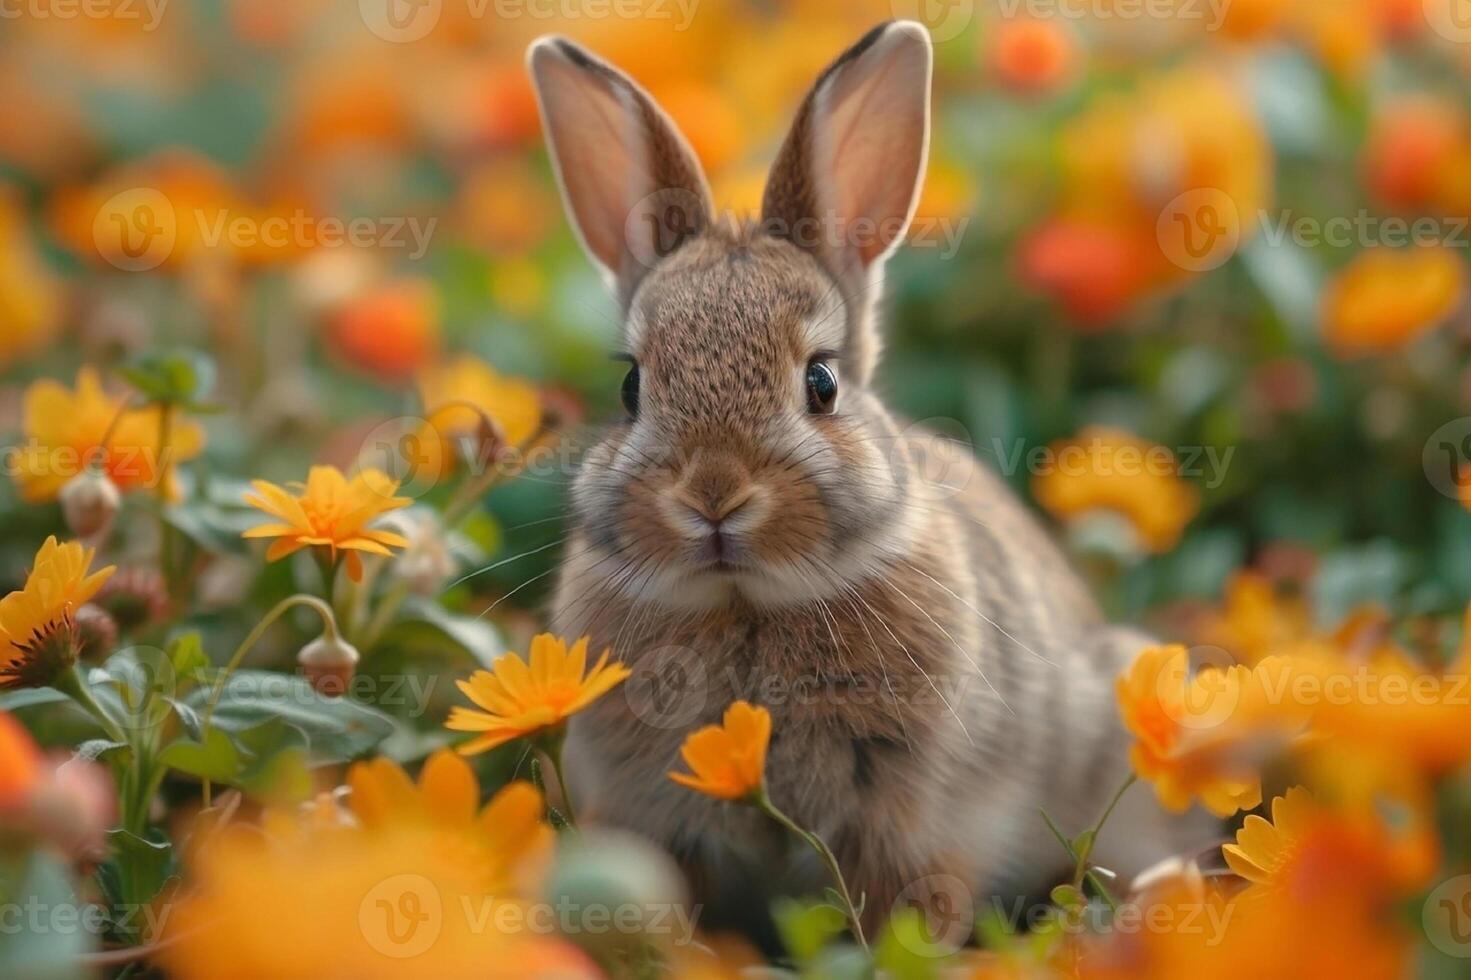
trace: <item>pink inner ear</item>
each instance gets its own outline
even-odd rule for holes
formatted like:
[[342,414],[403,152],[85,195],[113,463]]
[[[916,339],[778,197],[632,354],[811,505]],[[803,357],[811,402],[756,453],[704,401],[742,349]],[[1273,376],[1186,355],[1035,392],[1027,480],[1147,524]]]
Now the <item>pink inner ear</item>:
[[646,170],[641,144],[634,133],[633,114],[622,96],[604,79],[566,60],[563,56],[550,52],[536,63],[536,75],[544,105],[545,119],[571,214],[591,255],[610,272],[617,272],[622,262],[626,222],[637,173]]
[[927,42],[901,29],[892,29],[868,51],[835,73],[819,94],[815,108],[814,161],[816,184],[822,197],[822,206],[842,223],[837,230],[844,245],[851,248],[865,268],[884,256],[902,236],[917,200],[927,150],[930,56]]

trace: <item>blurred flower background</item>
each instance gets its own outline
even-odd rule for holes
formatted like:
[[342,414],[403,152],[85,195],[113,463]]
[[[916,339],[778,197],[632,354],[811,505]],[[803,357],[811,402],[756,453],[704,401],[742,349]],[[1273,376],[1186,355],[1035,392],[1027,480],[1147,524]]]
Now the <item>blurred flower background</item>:
[[[0,585],[20,590],[40,544],[53,533],[97,542],[114,573],[94,599],[109,617],[67,641],[169,645],[194,634],[217,665],[286,596],[324,590],[353,645],[336,660],[394,726],[382,753],[412,764],[445,743],[451,686],[395,701],[401,680],[468,673],[535,634],[564,531],[562,499],[581,425],[617,409],[616,310],[564,222],[521,57],[532,37],[561,31],[629,71],[671,112],[705,165],[722,209],[750,215],[796,104],[821,68],[876,21],[900,15],[925,19],[936,42],[934,145],[910,244],[888,266],[885,395],[910,419],[970,446],[1054,521],[1116,617],[1146,622],[1167,638],[1222,646],[1242,659],[1375,606],[1403,639],[1453,646],[1471,590],[1471,328],[1466,301],[1471,225],[1471,4],[1461,0],[990,0],[937,4],[884,0],[362,0],[27,0],[4,6],[0,48],[0,408],[8,478],[0,483]],[[364,525],[341,477],[371,466],[396,509],[369,538],[321,528],[345,512]],[[321,622],[292,615],[267,633],[251,664],[284,669]],[[79,721],[49,704],[10,701],[44,745],[75,744]],[[252,479],[266,482],[284,543],[270,554],[241,535],[266,519],[245,501]],[[518,755],[500,750],[471,760],[488,787],[505,782]],[[333,593],[337,546],[352,556],[355,590]],[[316,466],[338,468],[306,491],[281,489]],[[220,874],[252,860],[243,844],[211,866]],[[333,545],[320,568],[292,549]],[[539,449],[507,479],[505,454]]]

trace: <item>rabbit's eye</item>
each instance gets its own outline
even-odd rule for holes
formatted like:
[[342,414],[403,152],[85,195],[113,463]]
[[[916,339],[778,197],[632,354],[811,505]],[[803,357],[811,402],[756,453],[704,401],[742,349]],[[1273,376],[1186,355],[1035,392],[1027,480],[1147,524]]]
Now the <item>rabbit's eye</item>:
[[640,381],[639,374],[639,368],[637,364],[630,364],[628,372],[623,380],[620,393],[622,404],[630,416],[637,416],[638,407]]
[[838,390],[836,373],[825,360],[815,359],[808,363],[806,375],[806,386],[808,409],[810,413],[824,415],[833,413]]

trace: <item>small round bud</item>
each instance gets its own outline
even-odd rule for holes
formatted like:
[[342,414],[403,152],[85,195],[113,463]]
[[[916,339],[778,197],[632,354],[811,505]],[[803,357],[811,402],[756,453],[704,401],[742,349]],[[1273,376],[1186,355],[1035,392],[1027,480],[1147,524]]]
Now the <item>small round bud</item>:
[[107,536],[121,503],[121,495],[113,481],[101,470],[89,469],[68,481],[61,489],[59,496],[64,518],[69,529],[77,537],[86,541],[97,541]]
[[325,634],[303,647],[298,656],[297,660],[313,689],[326,696],[339,696],[345,692],[354,674],[361,655],[354,647],[334,633]]
[[116,649],[119,637],[119,627],[111,614],[101,606],[90,602],[77,609],[74,618],[82,658],[92,660],[101,660]]
[[97,594],[95,601],[111,615],[121,632],[130,633],[164,620],[169,614],[170,601],[163,577],[159,570],[146,566],[125,566],[118,569]]

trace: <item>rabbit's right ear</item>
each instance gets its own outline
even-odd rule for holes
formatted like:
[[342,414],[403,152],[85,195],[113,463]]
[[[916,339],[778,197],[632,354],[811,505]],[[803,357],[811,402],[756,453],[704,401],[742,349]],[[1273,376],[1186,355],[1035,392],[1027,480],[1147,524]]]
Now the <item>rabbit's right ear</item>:
[[711,195],[695,155],[669,118],[633,79],[564,38],[548,36],[535,41],[528,51],[528,64],[538,98],[543,127],[568,214],[586,250],[615,289],[621,303],[627,304],[643,275],[661,259],[712,222]]

